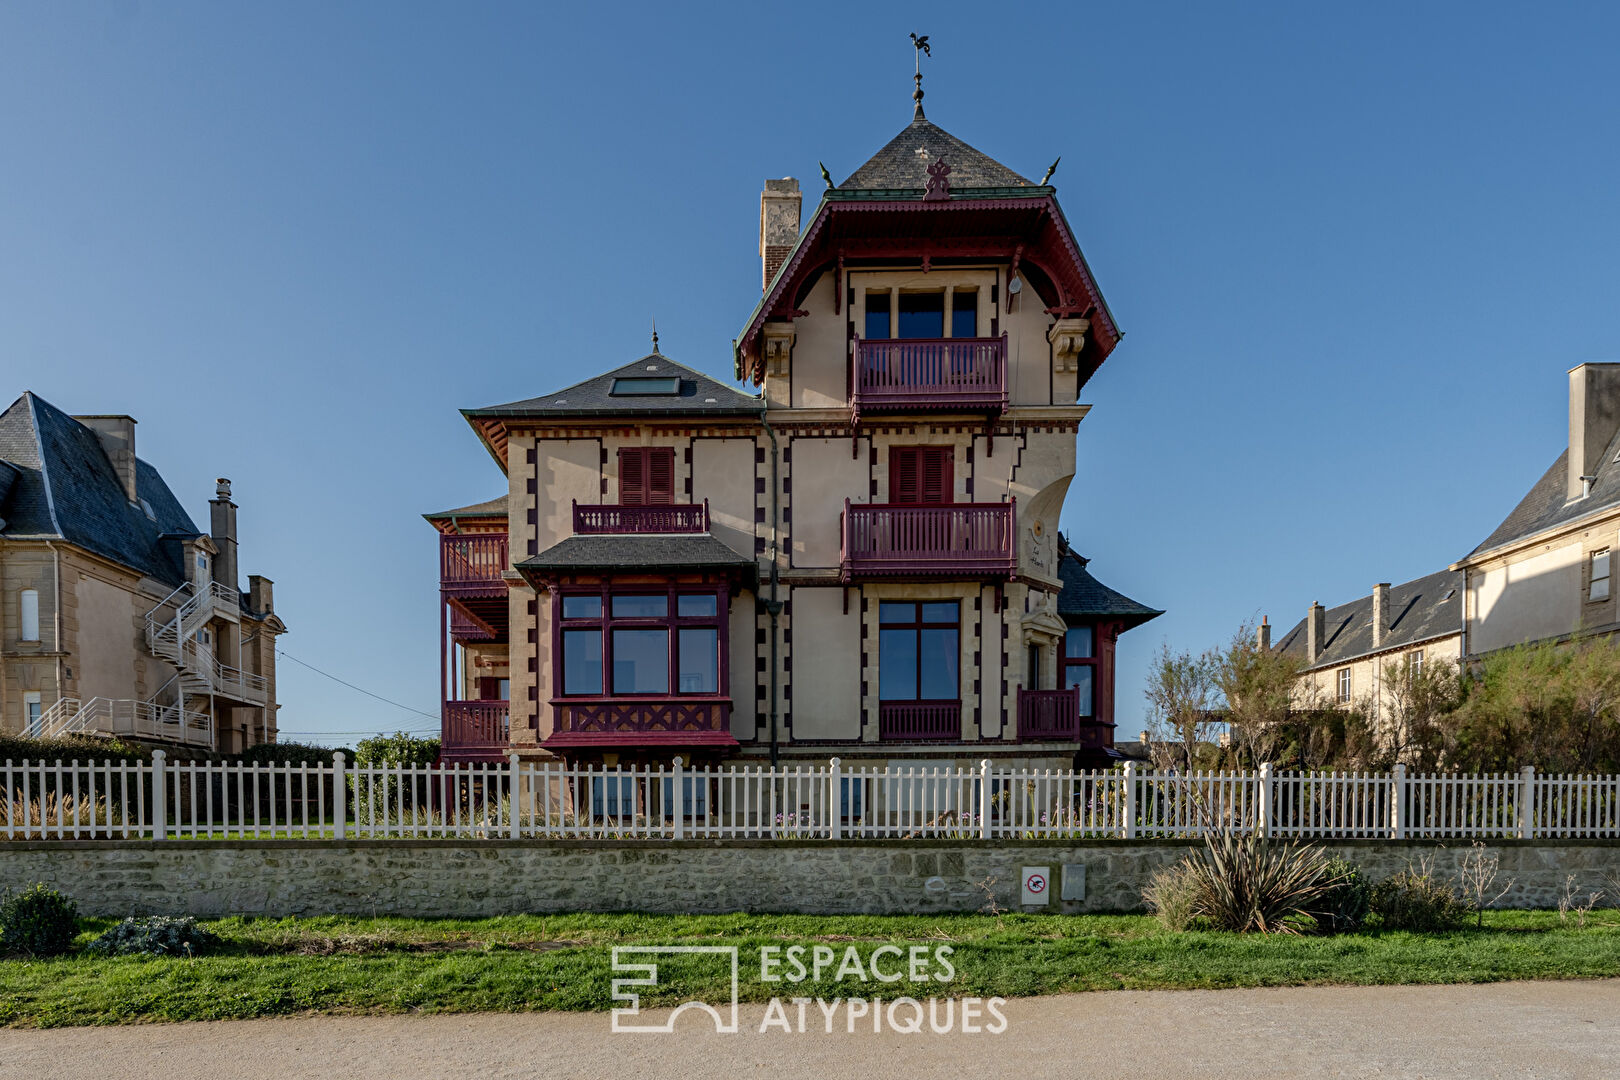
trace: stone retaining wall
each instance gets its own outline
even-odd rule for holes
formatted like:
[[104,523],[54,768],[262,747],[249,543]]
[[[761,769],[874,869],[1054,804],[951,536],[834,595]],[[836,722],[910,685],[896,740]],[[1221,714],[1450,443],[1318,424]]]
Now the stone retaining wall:
[[[1049,910],[1080,912],[1141,910],[1141,890],[1154,871],[1178,861],[1190,848],[1177,841],[956,842],[952,841],[749,842],[351,841],[172,841],[139,843],[83,841],[0,842],[0,888],[44,881],[72,896],[86,915],[173,914],[478,916],[576,911],[838,913],[973,912],[994,905],[1003,910],[1042,910],[1020,906],[1023,867],[1049,866]],[[1568,874],[1584,889],[1604,888],[1604,873],[1620,875],[1620,841],[1497,841],[1484,850],[1500,857],[1500,884],[1513,883],[1500,906],[1555,907]],[[1451,875],[1472,848],[1466,843],[1355,841],[1324,845],[1361,865],[1376,881],[1427,857],[1441,875]],[[1058,900],[1065,864],[1085,867],[1084,900]]]

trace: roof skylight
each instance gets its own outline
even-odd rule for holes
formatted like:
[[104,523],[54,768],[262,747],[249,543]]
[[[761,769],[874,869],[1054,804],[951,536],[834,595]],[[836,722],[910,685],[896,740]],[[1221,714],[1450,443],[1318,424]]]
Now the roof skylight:
[[672,396],[680,394],[680,377],[615,377],[610,388],[610,396]]

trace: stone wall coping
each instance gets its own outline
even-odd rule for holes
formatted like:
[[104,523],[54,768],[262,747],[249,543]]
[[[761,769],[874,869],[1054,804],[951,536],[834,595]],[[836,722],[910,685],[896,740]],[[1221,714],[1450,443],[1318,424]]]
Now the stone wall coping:
[[[104,840],[88,839],[0,840],[0,853],[51,851],[324,850],[388,851],[421,848],[483,850],[524,849],[569,851],[774,850],[797,848],[808,850],[852,849],[907,850],[1087,849],[1101,852],[1139,848],[1186,848],[1200,845],[1199,838],[1087,838],[1071,839],[1044,837],[1027,839],[999,838],[994,840],[934,838],[842,838],[838,840],[700,839],[492,839],[440,838],[290,839],[229,839]],[[1406,838],[1327,838],[1314,838],[1309,842],[1322,847],[1407,850],[1465,848],[1477,841],[1491,848],[1620,848],[1620,838]]]

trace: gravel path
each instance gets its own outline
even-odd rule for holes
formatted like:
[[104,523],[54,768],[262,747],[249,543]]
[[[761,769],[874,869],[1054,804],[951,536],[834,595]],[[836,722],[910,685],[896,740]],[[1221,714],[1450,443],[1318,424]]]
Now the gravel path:
[[853,1036],[838,1013],[832,1035],[812,1004],[806,1033],[759,1032],[764,1008],[744,1006],[740,1034],[719,1035],[705,1016],[685,1014],[672,1035],[612,1034],[607,1014],[483,1014],[460,1016],[314,1017],[256,1021],[0,1032],[0,1077],[182,1080],[447,1077],[771,1077],[859,1080],[979,1076],[1022,1078],[1112,1076],[1225,1077],[1620,1077],[1620,980],[1439,987],[1382,987],[1098,993],[1017,1000],[1004,1005],[1008,1026],[1005,1034],[872,1034],[868,1019]]

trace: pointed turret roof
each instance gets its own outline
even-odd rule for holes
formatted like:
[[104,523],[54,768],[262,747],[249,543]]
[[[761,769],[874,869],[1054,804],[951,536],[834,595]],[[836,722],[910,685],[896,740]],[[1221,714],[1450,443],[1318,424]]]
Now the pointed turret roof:
[[1035,187],[1031,181],[927,120],[919,116],[838,186],[840,190],[904,190],[925,188],[928,180],[927,167],[943,159],[950,167],[949,182],[953,192],[965,188]]

